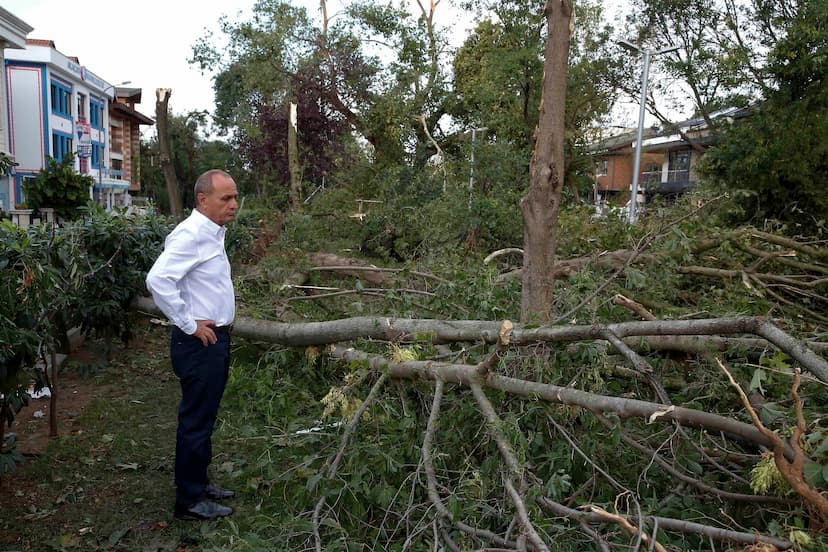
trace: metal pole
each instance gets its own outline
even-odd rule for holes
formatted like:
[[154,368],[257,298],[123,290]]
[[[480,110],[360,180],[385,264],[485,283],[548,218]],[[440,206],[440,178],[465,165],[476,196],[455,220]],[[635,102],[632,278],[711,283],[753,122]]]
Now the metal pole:
[[476,128],[472,128],[472,133],[470,151],[470,172],[469,183],[468,190],[469,188],[468,210],[471,211],[472,205],[473,182],[474,176],[473,177],[474,169],[474,146],[476,135]]
[[639,115],[635,150],[631,196],[628,212],[628,222],[632,225],[636,220],[636,215],[637,199],[641,158],[644,122],[646,107],[646,98],[648,82],[648,76],[651,52],[650,50],[643,50],[643,64],[641,80],[641,91]]
[[480,128],[473,128],[472,132],[470,150],[470,173],[468,189],[469,189],[468,209],[471,211],[472,205],[472,200],[474,177],[474,166],[475,162],[474,153],[474,149],[477,131],[487,131],[489,127],[482,127]]

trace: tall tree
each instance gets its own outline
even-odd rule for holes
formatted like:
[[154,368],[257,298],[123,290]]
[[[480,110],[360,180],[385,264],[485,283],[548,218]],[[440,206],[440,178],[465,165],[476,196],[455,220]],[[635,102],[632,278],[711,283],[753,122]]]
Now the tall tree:
[[825,83],[828,78],[828,5],[824,2],[799,2],[780,4],[768,2],[766,8],[783,8],[772,19],[777,26],[773,34],[776,40],[769,52],[766,70],[768,88],[766,98],[751,111],[749,116],[736,121],[723,132],[718,144],[708,152],[699,168],[716,186],[735,193],[742,208],[736,215],[736,221],[775,219],[785,222],[789,233],[825,234],[828,230],[828,197],[825,193],[825,175],[828,171],[828,88]]
[[557,222],[564,176],[564,159],[566,88],[570,38],[574,27],[574,4],[569,0],[547,0],[544,12],[548,27],[540,107],[540,115],[534,151],[530,167],[530,183],[528,193],[520,202],[524,223],[524,255],[521,303],[521,321],[535,320],[545,322],[552,319],[553,281],[551,277],[555,261]]
[[[485,127],[490,141],[496,141],[501,148],[508,148],[511,155],[524,156],[527,172],[538,122],[544,52],[547,26],[543,14],[544,2],[540,0],[520,3],[496,0],[466,4],[468,10],[477,10],[481,20],[458,51],[454,61],[455,90],[458,96],[458,107],[452,112],[463,125],[473,128]],[[624,74],[613,45],[611,27],[604,22],[604,14],[600,5],[584,2],[575,6],[578,27],[572,34],[568,63],[566,124],[566,183],[575,191],[579,173],[587,169],[588,156],[581,154],[584,145],[593,142],[592,128],[608,114],[616,98],[616,90]],[[528,178],[528,173],[524,171],[518,179]]]
[[[419,4],[422,13],[413,18],[407,10],[369,0],[350,3],[336,15],[329,14],[325,0],[320,2],[321,18],[316,22],[304,10],[278,0],[261,0],[255,4],[253,19],[241,23],[222,20],[222,30],[229,41],[229,47],[221,51],[206,38],[194,47],[193,62],[204,68],[220,68],[216,79],[217,113],[220,124],[235,128],[237,143],[243,148],[250,147],[250,159],[261,158],[254,150],[265,146],[258,138],[274,131],[265,121],[274,119],[277,112],[287,120],[288,105],[292,102],[299,106],[299,128],[308,128],[302,117],[313,105],[329,129],[320,135],[300,131],[299,146],[306,176],[315,168],[304,156],[312,151],[331,160],[337,157],[335,142],[345,138],[345,130],[353,132],[371,158],[378,163],[426,162],[430,142],[423,137],[427,132],[432,134],[443,111],[445,80],[440,70],[440,36],[435,27],[434,16],[438,2]],[[283,187],[288,184],[288,172],[278,176],[271,172],[275,167],[262,165]],[[278,167],[287,166],[286,151],[282,149],[268,153],[286,160]],[[421,127],[422,115],[426,121],[426,128]]]
[[155,90],[157,98],[156,105],[156,115],[160,161],[166,185],[168,202],[171,216],[177,220],[183,218],[182,202],[180,195],[179,184],[172,166],[171,152],[168,121],[169,113],[168,103],[171,93],[170,88],[160,88]]

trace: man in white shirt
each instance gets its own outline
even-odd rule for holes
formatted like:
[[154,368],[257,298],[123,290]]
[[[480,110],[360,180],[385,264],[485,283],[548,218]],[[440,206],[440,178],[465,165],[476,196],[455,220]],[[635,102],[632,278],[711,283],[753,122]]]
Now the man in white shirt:
[[228,375],[230,360],[230,332],[234,318],[235,303],[229,263],[224,247],[225,225],[235,218],[238,206],[236,185],[231,176],[224,171],[210,170],[199,177],[195,185],[196,209],[167,236],[164,249],[147,275],[146,282],[156,304],[174,325],[171,334],[170,352],[173,369],[180,381],[182,394],[178,417],[175,470],[176,498],[174,514],[177,519],[199,520],[230,516],[234,510],[215,501],[234,497],[234,492],[211,485],[207,471],[212,458],[211,438]]

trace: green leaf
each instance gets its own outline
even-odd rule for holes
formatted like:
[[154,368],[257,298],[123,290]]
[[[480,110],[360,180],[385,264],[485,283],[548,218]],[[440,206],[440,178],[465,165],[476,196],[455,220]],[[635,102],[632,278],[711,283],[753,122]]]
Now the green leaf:
[[822,434],[816,434],[819,436],[816,438],[822,437],[822,441],[820,445],[816,447],[813,453],[813,456],[818,457],[828,453],[828,435],[823,436]]
[[329,527],[336,530],[340,530],[342,529],[341,525],[336,522],[337,521],[329,517],[325,517],[320,523],[325,526]]
[[704,471],[701,465],[698,463],[694,461],[690,460],[687,461],[687,466],[694,474],[698,475],[702,475]]
[[456,495],[451,495],[448,501],[447,508],[452,516],[452,521],[459,519],[461,507]]
[[810,484],[816,487],[822,487],[828,482],[828,478],[825,477],[826,467],[816,462],[810,461],[806,461],[803,471],[806,478]]
[[315,474],[309,478],[306,483],[306,488],[309,492],[313,492],[316,488],[319,482],[322,479],[323,475],[321,472]]
[[758,367],[754,372],[749,387],[751,391],[758,390],[764,395],[765,391],[762,385],[762,380],[766,379],[766,374],[764,370]]
[[110,548],[114,548],[117,543],[129,532],[130,528],[129,526],[124,526],[117,529],[111,533],[108,539],[108,544]]
[[761,421],[765,424],[769,424],[783,415],[783,414],[777,407],[776,403],[768,402],[762,405],[759,411]]

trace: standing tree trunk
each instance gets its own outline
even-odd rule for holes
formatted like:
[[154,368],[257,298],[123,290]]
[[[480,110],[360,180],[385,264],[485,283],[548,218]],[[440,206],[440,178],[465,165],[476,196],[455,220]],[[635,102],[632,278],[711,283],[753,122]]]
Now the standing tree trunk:
[[168,113],[168,102],[172,90],[168,88],[157,88],[156,93],[156,115],[160,160],[166,184],[170,208],[170,214],[176,220],[181,220],[183,215],[182,203],[178,184],[172,164],[172,159],[169,136]]
[[297,104],[291,102],[289,110],[288,139],[288,157],[290,173],[290,190],[289,197],[292,210],[297,211],[301,205],[301,175],[298,148],[298,127]]
[[574,12],[573,0],[547,0],[544,11],[547,22],[548,35],[543,76],[539,123],[536,132],[536,142],[530,166],[530,184],[528,192],[520,202],[524,223],[524,254],[521,301],[521,321],[547,322],[552,319],[553,274],[556,245],[556,227],[564,175],[564,119],[569,48]]

